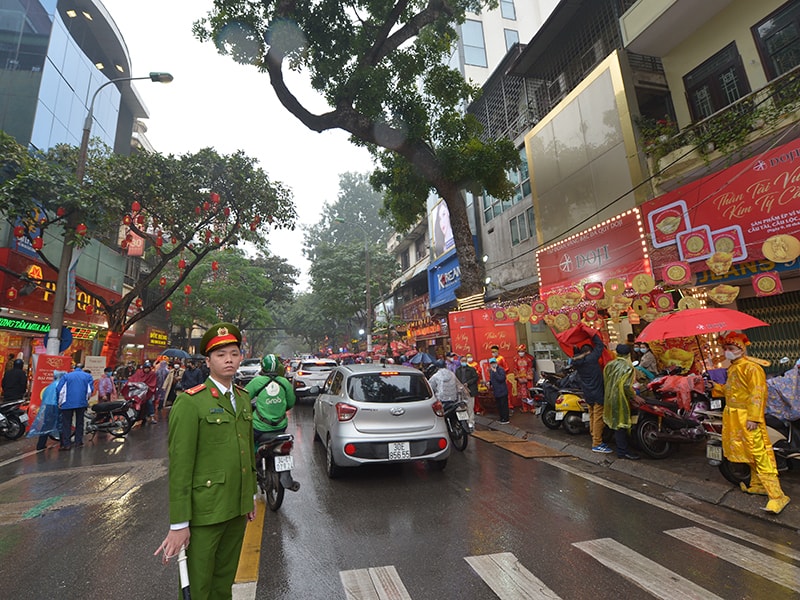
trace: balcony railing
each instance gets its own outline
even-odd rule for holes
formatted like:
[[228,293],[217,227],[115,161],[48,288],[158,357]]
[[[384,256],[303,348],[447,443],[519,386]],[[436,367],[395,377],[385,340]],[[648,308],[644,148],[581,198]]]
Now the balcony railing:
[[645,152],[655,161],[656,171],[661,172],[677,163],[695,151],[707,161],[714,152],[724,156],[734,156],[756,139],[782,128],[796,120],[795,112],[800,108],[800,65],[761,88],[743,97],[726,107],[678,132],[676,126],[667,119],[658,121],[643,120],[638,123]]

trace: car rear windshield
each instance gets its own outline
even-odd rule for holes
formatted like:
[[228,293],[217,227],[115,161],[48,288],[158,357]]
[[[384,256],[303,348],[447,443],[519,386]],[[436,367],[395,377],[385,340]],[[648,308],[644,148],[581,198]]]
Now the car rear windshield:
[[403,374],[370,373],[351,376],[348,381],[348,396],[355,401],[380,403],[411,402],[427,399],[432,395],[426,379],[420,374]]
[[305,362],[301,364],[300,370],[310,372],[326,372],[332,370],[336,365],[335,363],[317,362]]

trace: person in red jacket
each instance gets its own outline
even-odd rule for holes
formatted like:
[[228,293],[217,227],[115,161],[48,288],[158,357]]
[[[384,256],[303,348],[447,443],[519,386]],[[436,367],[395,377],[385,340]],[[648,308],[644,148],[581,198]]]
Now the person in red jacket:
[[152,363],[147,359],[143,364],[141,368],[136,370],[127,380],[123,393],[125,393],[130,384],[137,382],[143,382],[147,387],[147,393],[137,404],[136,408],[138,412],[136,419],[137,421],[141,420],[142,427],[147,423],[148,419],[152,422],[154,421],[154,402],[157,384],[157,376],[152,367]]
[[512,368],[516,382],[516,393],[511,402],[514,408],[520,408],[522,412],[533,412],[533,406],[528,403],[529,397],[529,389],[533,383],[535,361],[534,357],[527,352],[527,348],[524,344],[520,344],[517,348],[517,355],[511,360]]

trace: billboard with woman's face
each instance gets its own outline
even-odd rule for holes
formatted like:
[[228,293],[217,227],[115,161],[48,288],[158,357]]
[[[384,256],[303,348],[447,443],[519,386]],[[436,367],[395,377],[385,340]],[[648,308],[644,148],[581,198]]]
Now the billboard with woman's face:
[[434,206],[429,217],[430,229],[431,246],[433,253],[434,260],[455,248],[452,228],[451,227],[448,208],[444,200],[440,200]]

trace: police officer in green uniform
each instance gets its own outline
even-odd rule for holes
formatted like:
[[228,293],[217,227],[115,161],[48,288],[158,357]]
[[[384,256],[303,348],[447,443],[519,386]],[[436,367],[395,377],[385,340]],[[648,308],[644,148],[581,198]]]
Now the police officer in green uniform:
[[230,599],[247,521],[255,518],[255,495],[257,490],[252,442],[253,438],[252,414],[249,396],[243,389],[233,386],[233,378],[241,362],[241,333],[232,323],[217,323],[206,332],[200,343],[200,352],[205,355],[210,374],[206,382],[178,395],[169,415],[169,458],[170,532],[154,554],[163,553],[162,562],[166,564],[178,555],[182,546],[186,548],[188,572],[193,600],[215,600]]

